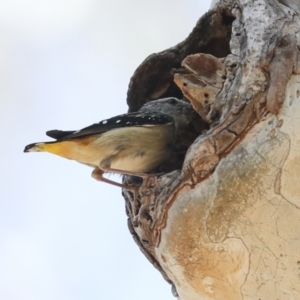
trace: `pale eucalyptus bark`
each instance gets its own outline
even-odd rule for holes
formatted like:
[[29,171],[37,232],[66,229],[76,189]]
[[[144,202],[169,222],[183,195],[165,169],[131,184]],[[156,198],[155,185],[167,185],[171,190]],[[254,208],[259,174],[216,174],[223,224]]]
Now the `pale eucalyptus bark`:
[[[175,81],[185,97],[189,99],[200,116],[210,125],[210,129],[200,135],[188,150],[182,169],[148,181],[141,188],[137,207],[130,194],[126,194],[130,229],[137,243],[148,258],[162,273],[166,280],[173,284],[180,300],[208,299],[221,300],[279,299],[283,300],[300,299],[300,82],[299,69],[300,22],[298,1],[255,0],[219,1],[211,13],[203,17],[210,19],[210,23],[199,21],[198,26],[205,24],[218,27],[214,33],[225,41],[229,35],[218,32],[220,20],[231,21],[231,36],[228,49],[216,58],[216,50],[209,51],[204,42],[186,52],[189,46],[183,47],[184,43],[191,44],[191,38],[163,53],[165,57],[172,54],[178,61],[178,54],[185,70],[179,69],[177,62],[171,67],[169,62],[164,72],[171,71],[175,74]],[[151,100],[151,95],[164,96],[167,90],[172,91],[170,80],[163,78],[157,88],[144,94],[145,101]],[[143,63],[149,69],[151,57]],[[205,54],[198,54],[205,48]],[[152,74],[158,74],[150,68]],[[136,72],[141,72],[142,66]]]

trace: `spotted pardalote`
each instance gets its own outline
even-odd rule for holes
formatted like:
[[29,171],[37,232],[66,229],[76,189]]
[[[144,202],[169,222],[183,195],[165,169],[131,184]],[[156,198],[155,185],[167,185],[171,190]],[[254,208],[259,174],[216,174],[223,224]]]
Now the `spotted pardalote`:
[[138,176],[144,178],[146,173],[155,169],[163,162],[171,156],[176,136],[177,129],[183,129],[190,125],[194,112],[190,103],[172,97],[153,101],[147,103],[137,112],[120,115],[102,121],[77,131],[70,131],[52,130],[45,132],[48,136],[55,139],[55,141],[35,143],[26,146],[24,152],[47,152],[88,165],[94,168],[92,175],[95,179],[128,189],[128,187],[108,179],[103,176],[105,172]]

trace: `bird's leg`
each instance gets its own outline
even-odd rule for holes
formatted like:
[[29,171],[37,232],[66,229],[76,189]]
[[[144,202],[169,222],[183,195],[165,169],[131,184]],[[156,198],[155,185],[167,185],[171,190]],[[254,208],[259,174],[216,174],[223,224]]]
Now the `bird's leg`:
[[98,169],[100,168],[95,168],[93,172],[92,173],[92,177],[97,180],[100,181],[113,185],[119,187],[123,188],[132,192],[135,193],[137,192],[137,188],[119,183],[108,179],[103,176],[104,172],[105,171]]
[[101,169],[105,172],[109,173],[113,173],[117,174],[133,176],[139,177],[143,179],[143,184],[141,185],[147,188],[151,188],[156,185],[156,177],[163,174],[164,173],[151,174],[138,172],[134,172],[123,170],[116,169],[101,165]]
[[134,172],[123,170],[118,169],[110,168],[106,166],[101,165],[100,168],[105,172],[109,173],[113,173],[122,175],[126,175],[139,177],[143,179],[146,179],[150,177],[151,175],[151,174],[136,172]]
[[165,173],[161,173],[151,174],[139,172],[135,172],[124,170],[116,169],[101,165],[100,168],[105,172],[109,173],[113,173],[122,175],[126,175],[139,177],[143,179],[143,180],[147,182],[149,178],[154,178],[163,174]]
[[132,215],[137,215],[138,201],[138,188],[136,187],[127,185],[110,180],[104,177],[103,174],[104,173],[106,172],[105,168],[102,167],[102,169],[97,168],[96,167],[92,173],[92,177],[97,180],[100,181],[105,182],[124,189],[133,193],[133,200]]
[[96,167],[92,173],[92,177],[97,180],[100,181],[125,189],[133,193],[133,214],[135,215],[137,214],[138,200],[138,188],[133,186],[130,186],[113,181],[106,178],[103,175],[105,171],[101,169],[97,168]]
[[[135,172],[123,170],[111,168],[102,164],[98,172],[102,172],[101,175],[101,179],[102,177],[103,179],[102,173],[113,173],[122,175],[126,175],[139,177],[143,179],[142,188],[142,190],[144,186],[144,191],[145,193],[145,189],[149,189],[154,188],[152,187],[156,185],[156,176],[161,174],[150,174],[138,172]],[[117,186],[121,186],[130,191],[133,192],[134,196],[133,203],[133,214],[136,215],[137,211],[137,207],[139,207],[138,199],[137,196],[138,192],[138,188],[137,188],[133,191],[134,187],[129,187],[132,189],[130,189],[126,186],[125,185],[117,184]],[[96,169],[92,172],[94,173],[98,169]],[[113,182],[109,180],[109,183]],[[111,183],[115,185],[115,182]],[[103,178],[106,180],[108,180],[109,179]]]

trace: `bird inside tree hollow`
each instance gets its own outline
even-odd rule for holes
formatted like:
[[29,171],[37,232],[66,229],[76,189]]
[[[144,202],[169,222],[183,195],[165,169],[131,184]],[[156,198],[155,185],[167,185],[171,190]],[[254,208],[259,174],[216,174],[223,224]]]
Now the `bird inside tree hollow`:
[[110,118],[77,131],[70,131],[52,130],[45,133],[49,136],[57,140],[56,141],[36,143],[30,144],[25,147],[24,152],[48,152],[93,167],[92,177],[100,181],[130,190],[133,188],[108,179],[103,176],[104,173],[113,173],[125,175],[129,175],[146,178],[150,175],[146,173],[154,170],[172,155],[173,149],[175,143],[177,130],[187,128],[191,123],[195,112],[190,104],[182,100],[174,98],[166,98],[146,103],[138,112],[125,114]]

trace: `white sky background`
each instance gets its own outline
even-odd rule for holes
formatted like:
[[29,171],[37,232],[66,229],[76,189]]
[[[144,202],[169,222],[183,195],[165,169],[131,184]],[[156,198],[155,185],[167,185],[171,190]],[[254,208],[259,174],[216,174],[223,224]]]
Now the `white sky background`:
[[164,300],[173,299],[169,285],[141,253],[128,231],[124,203],[120,189],[94,180],[90,175],[92,169],[74,162],[44,153],[22,153],[25,145],[34,142],[49,140],[44,134],[47,129],[79,129],[101,120],[127,111],[126,94],[130,77],[141,62],[150,54],[164,50],[182,41],[191,31],[199,17],[209,9],[210,0],[154,0],[150,1],[134,0],[129,1],[119,0],[102,1],[90,0],[2,0],[0,7],[0,122],[1,126],[0,153],[0,299],[7,300],[107,300]]

